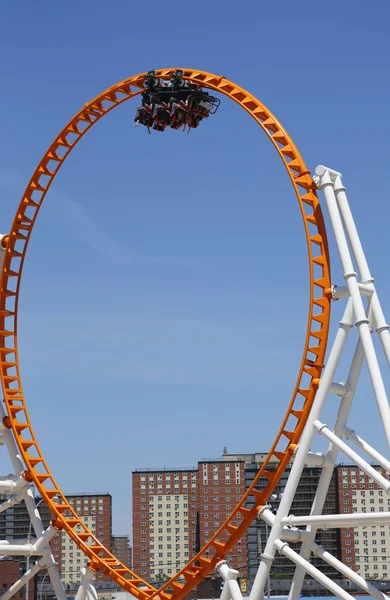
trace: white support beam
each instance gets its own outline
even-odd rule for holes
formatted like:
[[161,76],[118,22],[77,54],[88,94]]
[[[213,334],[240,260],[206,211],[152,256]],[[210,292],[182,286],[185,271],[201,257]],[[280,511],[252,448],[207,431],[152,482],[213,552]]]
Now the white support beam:
[[316,420],[313,425],[320,435],[322,435],[335,445],[363,471],[390,495],[390,482],[377,471],[334,433],[331,431],[327,425],[322,423],[318,420]]
[[0,504],[0,513],[4,512],[5,511],[15,505],[18,504],[23,501],[24,497],[24,493],[19,493]]
[[282,521],[283,526],[294,527],[298,527],[308,525],[314,525],[319,528],[325,529],[340,528],[348,528],[378,525],[390,525],[390,512],[372,512],[368,513],[351,513],[331,515],[316,515],[298,516],[290,515],[283,518]]
[[[276,548],[280,549],[297,565],[288,600],[299,600],[305,573],[310,573],[320,582],[320,576],[313,571],[309,560],[312,550],[377,600],[382,600],[386,597],[380,592],[371,588],[370,584],[325,550],[315,544],[314,539],[318,528],[334,527],[384,523],[390,524],[389,516],[385,513],[353,513],[349,515],[322,515],[324,505],[339,451],[344,452],[347,457],[385,490],[390,492],[390,483],[342,439],[345,433],[363,363],[367,362],[373,392],[387,443],[390,447],[390,411],[388,399],[371,334],[376,326],[389,367],[390,363],[390,341],[389,328],[383,314],[368,265],[349,208],[339,172],[320,165],[316,171],[315,181],[323,191],[342,267],[346,285],[341,287],[332,286],[332,296],[334,300],[347,298],[347,308],[352,302],[352,315],[343,324],[348,325],[355,321],[358,340],[346,383],[338,384],[328,377],[341,364],[341,356],[345,354],[345,344],[340,348],[340,329],[336,336],[301,439],[276,517],[272,516],[272,527],[251,592],[251,600],[263,600],[267,573],[272,563]],[[288,517],[304,464],[320,465],[324,458],[310,453],[310,445],[316,426],[329,441],[316,494],[308,517]],[[329,392],[340,396],[340,405],[335,422],[329,428],[322,423],[320,416]],[[350,440],[387,471],[390,462],[361,438],[353,438],[353,433]],[[289,546],[283,546],[283,538],[301,542],[300,554],[292,554]],[[332,589],[333,593],[344,599],[346,593],[342,590]],[[305,531],[296,530],[296,526],[307,526]],[[267,521],[267,508],[261,518]],[[361,282],[355,269],[360,273]],[[368,412],[372,408],[366,404]]]
[[25,541],[27,543],[19,544],[15,541],[10,542],[5,540],[5,543],[0,542],[0,555],[21,556],[33,556],[38,555],[42,556],[51,552],[48,546],[50,541],[56,534],[56,528],[50,525],[49,527],[40,538],[33,543],[30,541]]
[[347,592],[313,565],[304,559],[285,542],[280,539],[275,540],[275,545],[279,552],[289,558],[293,562],[304,569],[310,575],[335,595],[343,600],[355,600],[352,595]]
[[24,489],[32,485],[22,477],[17,478],[13,478],[9,477],[8,479],[0,479],[0,494],[13,494],[19,492]]
[[377,451],[370,445],[357,435],[355,431],[346,427],[344,429],[344,437],[349,441],[355,444],[358,448],[362,450],[372,458],[377,464],[381,466],[390,474],[390,462]]
[[348,389],[345,383],[338,383],[334,382],[330,385],[329,392],[329,393],[337,395],[342,397],[343,396],[347,393]]
[[353,313],[352,299],[350,298],[347,302],[343,317],[339,324],[339,328],[318,388],[306,425],[302,434],[299,446],[278,510],[275,523],[271,530],[252,588],[250,595],[250,600],[262,600],[264,596],[264,590],[270,568],[274,559],[276,549],[275,540],[280,538],[282,531],[281,519],[289,512],[311,445],[314,433],[313,422],[320,417],[328,395],[329,388],[333,381],[338,364],[341,357],[350,331],[352,327]]
[[[333,300],[338,300],[342,298],[350,296],[348,286],[341,286],[333,285],[331,289],[332,297]],[[366,284],[358,283],[358,287],[361,294],[366,297],[371,298],[375,291],[374,287],[370,284]]]
[[[39,562],[41,568],[46,568],[50,577],[54,592],[57,600],[66,600],[66,594],[60,578],[57,565],[51,552],[48,542],[41,550],[42,557]],[[44,536],[44,527],[36,504],[32,487],[29,485],[20,492],[20,494],[25,503],[36,538],[39,539]],[[15,441],[11,430],[4,428],[2,434],[14,471],[16,479],[22,478],[25,467]],[[0,422],[4,425],[5,410],[2,403],[0,403]],[[28,585],[26,591],[26,600],[28,600]],[[5,547],[9,554],[10,549]],[[30,572],[29,566],[26,573]],[[25,581],[29,582],[27,577]]]
[[[382,376],[369,328],[361,295],[358,286],[357,277],[349,249],[346,235],[343,226],[343,220],[340,214],[333,183],[340,180],[340,174],[336,175],[332,182],[332,170],[321,166],[316,168],[316,173],[319,178],[318,185],[323,191],[338,251],[350,297],[353,302],[353,307],[356,323],[363,346],[368,369],[378,408],[388,447],[390,448],[390,409]],[[365,269],[363,258],[360,256],[360,267],[363,283],[369,283],[373,281],[369,271]],[[355,230],[347,231],[348,237],[355,242]]]
[[[364,351],[361,339],[359,337],[353,356],[346,384],[348,390],[346,394],[342,397],[336,419],[334,430],[337,435],[341,437],[350,412],[355,393],[358,383],[364,359]],[[316,493],[311,509],[311,515],[320,514],[323,512],[325,501],[333,473],[334,466],[338,457],[339,449],[335,444],[330,443],[326,454],[327,458],[326,467],[322,469]],[[305,575],[305,571],[297,566],[294,575],[289,595],[289,600],[298,600],[300,596]],[[309,559],[316,534],[316,527],[310,524],[307,528],[309,535],[303,542],[300,553],[303,558]],[[367,308],[367,315],[370,325],[372,325],[372,314],[370,302]]]
[[224,582],[224,588],[227,587],[229,597],[233,600],[243,600],[242,594],[239,586],[237,580],[239,573],[237,570],[231,569],[226,561],[221,561],[215,566],[218,572],[222,578]]
[[98,596],[95,588],[92,582],[95,575],[94,571],[87,567],[80,568],[80,575],[81,583],[74,600],[98,600]]
[[[310,540],[310,546],[313,553],[340,573],[354,583],[364,591],[372,596],[376,600],[389,600],[388,596],[383,593],[370,583],[356,573],[350,568],[335,557],[321,546]],[[305,530],[283,528],[283,540],[295,542],[301,541],[298,531],[301,535],[303,539],[308,539],[310,532]],[[259,513],[259,517],[268,523],[271,527],[274,522],[275,516],[269,508],[264,508]]]

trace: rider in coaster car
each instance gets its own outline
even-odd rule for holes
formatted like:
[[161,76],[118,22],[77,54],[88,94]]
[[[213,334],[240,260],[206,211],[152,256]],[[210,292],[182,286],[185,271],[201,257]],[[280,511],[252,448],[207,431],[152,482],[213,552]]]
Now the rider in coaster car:
[[139,123],[148,127],[148,128],[152,126],[153,122],[152,112],[150,106],[149,106],[145,104],[137,108],[137,112],[135,118],[136,126]]
[[183,103],[179,102],[176,102],[174,98],[171,98],[171,108],[170,112],[171,122],[171,127],[174,129],[178,129],[182,126],[186,124],[187,120],[187,116],[188,114],[184,107]]
[[153,125],[153,129],[160,131],[164,131],[165,127],[170,124],[170,115],[168,109],[170,108],[164,103],[154,105],[153,116],[154,121]]

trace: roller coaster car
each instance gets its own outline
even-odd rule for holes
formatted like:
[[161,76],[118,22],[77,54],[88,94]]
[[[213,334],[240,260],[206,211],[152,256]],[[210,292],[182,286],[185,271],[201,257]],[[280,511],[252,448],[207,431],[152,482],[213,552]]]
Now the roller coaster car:
[[164,131],[167,126],[177,129],[188,126],[188,130],[196,128],[203,119],[216,112],[220,104],[220,100],[203,91],[201,87],[184,80],[182,71],[176,70],[169,81],[161,82],[156,76],[155,71],[149,71],[144,81],[146,90],[142,93],[142,105],[138,107],[135,119],[136,125],[141,124],[147,127],[150,133],[151,128],[157,131]]

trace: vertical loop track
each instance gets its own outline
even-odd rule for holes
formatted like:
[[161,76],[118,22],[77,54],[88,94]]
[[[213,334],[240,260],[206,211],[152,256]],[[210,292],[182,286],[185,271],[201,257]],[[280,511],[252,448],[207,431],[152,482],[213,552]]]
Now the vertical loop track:
[[[20,202],[7,242],[1,277],[0,308],[0,356],[2,384],[7,413],[4,424],[12,430],[26,466],[25,478],[33,481],[55,516],[55,525],[66,531],[90,560],[92,568],[109,576],[126,590],[142,600],[157,596],[162,599],[179,600],[201,581],[229,551],[243,534],[257,515],[258,507],[265,504],[288,464],[295,449],[309,413],[324,363],[330,316],[330,299],[326,291],[330,286],[330,267],[325,226],[314,183],[302,158],[290,137],[272,113],[252,95],[223,77],[200,71],[183,69],[185,79],[230,97],[249,113],[270,139],[286,168],[297,197],[303,220],[309,260],[310,284],[309,316],[302,360],[293,394],[280,430],[262,467],[253,483],[229,517],[209,542],[177,575],[158,590],[145,582],[116,559],[87,528],[68,502],[54,479],[40,450],[28,413],[23,392],[18,357],[17,330],[18,303],[21,278],[29,240],[41,206],[53,180],[70,152],[91,127],[115,107],[142,92],[145,74],[136,75],[117,84],[86,104],[64,128],[45,154],[34,173]],[[168,80],[176,69],[156,70],[157,77]],[[254,489],[261,476],[268,482],[262,492]],[[275,472],[267,469],[271,458],[279,461]],[[249,497],[255,500],[254,508],[248,510],[245,505]],[[55,503],[52,498],[57,495],[61,497],[60,503]]]

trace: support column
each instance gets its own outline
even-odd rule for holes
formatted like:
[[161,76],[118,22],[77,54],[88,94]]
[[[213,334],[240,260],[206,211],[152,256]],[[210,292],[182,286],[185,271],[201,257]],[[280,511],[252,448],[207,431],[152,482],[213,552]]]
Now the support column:
[[352,300],[349,299],[342,319],[321,380],[310,413],[308,420],[304,429],[295,459],[279,506],[274,525],[271,530],[253,585],[250,596],[250,600],[264,600],[264,590],[268,573],[274,559],[276,549],[275,541],[280,538],[282,528],[281,519],[288,514],[310,449],[314,433],[314,421],[320,417],[341,356],[349,333],[352,326],[353,312]]
[[[341,438],[350,412],[352,403],[358,383],[364,359],[364,351],[361,339],[359,339],[357,344],[348,376],[346,385],[347,389],[347,393],[342,397],[334,428],[335,433]],[[326,455],[327,461],[322,470],[310,514],[313,515],[321,514],[323,510],[335,463],[338,455],[339,449],[336,445],[330,443]],[[298,600],[301,593],[306,572],[297,565],[294,575],[289,595],[289,600]],[[317,530],[315,526],[308,526],[306,531],[309,533],[309,537],[305,538],[302,544],[300,554],[304,559],[309,559]],[[367,312],[371,323],[372,317],[370,307]]]
[[331,177],[329,169],[321,166],[316,168],[316,173],[319,178],[319,186],[323,191],[339,254],[343,269],[344,277],[352,300],[356,322],[362,342],[372,385],[380,414],[383,428],[388,446],[390,449],[390,411],[386,392],[370,332],[369,324],[365,312],[357,281],[357,275],[354,269],[346,238],[340,213],[338,207]]

